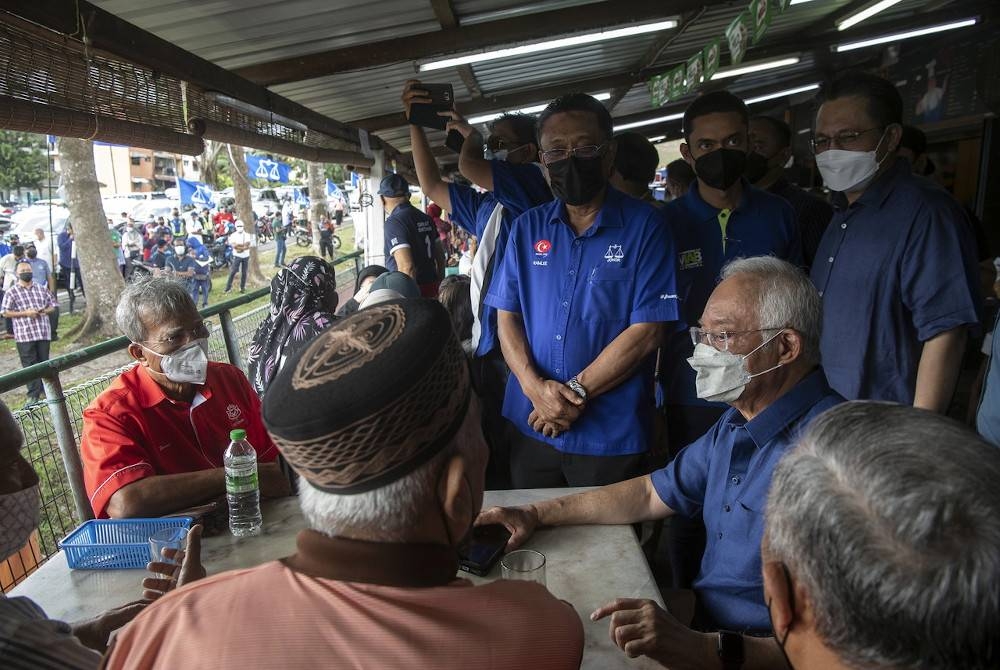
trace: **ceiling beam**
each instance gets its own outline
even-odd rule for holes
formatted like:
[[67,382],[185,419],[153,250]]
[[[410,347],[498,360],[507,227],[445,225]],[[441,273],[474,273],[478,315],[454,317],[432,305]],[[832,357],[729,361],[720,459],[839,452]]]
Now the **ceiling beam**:
[[661,0],[632,0],[626,3],[615,0],[607,0],[582,7],[572,7],[535,13],[453,28],[443,28],[439,31],[394,38],[257,64],[239,68],[235,72],[253,81],[267,86],[303,80],[337,73],[389,64],[484,50],[528,41],[659,20],[702,6],[707,2],[719,4],[725,0],[676,0],[666,3]]
[[[431,7],[439,23],[443,29],[457,29],[459,25],[458,17],[455,14],[450,0],[430,0]],[[470,65],[466,64],[456,68],[459,75],[472,97],[479,97],[482,93],[480,86]]]
[[[480,98],[456,103],[457,110],[466,117],[492,112],[500,112],[543,103],[571,91],[598,92],[609,90],[633,80],[637,73],[633,72],[625,72],[588,79],[572,81],[516,91],[508,94],[486,95]],[[405,126],[408,122],[402,112],[398,112],[350,121],[351,125],[372,132]]]

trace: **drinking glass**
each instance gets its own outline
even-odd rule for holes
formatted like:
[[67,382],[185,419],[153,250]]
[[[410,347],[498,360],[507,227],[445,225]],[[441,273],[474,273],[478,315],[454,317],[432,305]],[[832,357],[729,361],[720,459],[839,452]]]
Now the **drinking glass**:
[[[174,527],[159,530],[152,534],[149,539],[151,557],[153,562],[162,562],[176,565],[178,562],[175,558],[177,552],[185,550],[188,528]],[[171,575],[163,574],[162,577],[170,579]],[[165,554],[166,549],[174,550]]]
[[546,578],[545,574],[546,558],[541,552],[528,549],[523,549],[508,553],[501,559],[501,575],[503,579],[533,581],[546,587]]

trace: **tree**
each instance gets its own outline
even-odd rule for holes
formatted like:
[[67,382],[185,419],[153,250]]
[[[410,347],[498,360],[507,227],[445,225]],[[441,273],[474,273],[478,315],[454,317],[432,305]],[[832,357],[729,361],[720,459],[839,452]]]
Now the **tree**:
[[320,223],[328,213],[326,198],[326,192],[325,177],[323,169],[323,164],[310,162],[307,166],[308,180],[308,185],[310,196],[310,220],[313,231],[313,250],[316,255],[320,256],[319,243],[320,234],[319,229]]
[[[227,145],[227,152],[229,159],[231,173],[234,177],[234,192],[237,217],[244,222],[245,228],[249,233],[255,233],[255,223],[252,205],[251,189],[247,173],[247,167],[243,147],[231,145]],[[267,281],[260,269],[257,247],[251,247],[248,272],[250,281],[255,284],[262,284]]]
[[46,159],[43,142],[43,136],[28,133],[0,130],[0,191],[7,200],[12,192],[16,192],[21,188],[39,189],[46,178]]
[[91,141],[72,138],[60,138],[58,143],[65,201],[69,211],[87,300],[84,318],[69,334],[77,340],[97,340],[118,336],[115,318],[115,311],[124,283],[118,264],[101,199],[94,161],[93,145]]
[[[220,167],[221,152],[226,146],[224,143],[211,140],[204,140],[204,144],[205,148],[201,156],[200,161],[201,170],[200,171],[201,181],[210,187],[214,190],[220,190],[228,186],[220,183],[221,172]],[[229,163],[225,162],[222,164],[226,165]]]

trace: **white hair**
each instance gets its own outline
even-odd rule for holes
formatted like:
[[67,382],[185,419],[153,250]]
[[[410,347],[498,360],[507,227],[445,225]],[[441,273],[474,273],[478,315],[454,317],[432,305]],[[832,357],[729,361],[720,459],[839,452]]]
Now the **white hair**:
[[812,282],[801,269],[788,262],[773,256],[759,256],[747,258],[738,258],[725,265],[720,274],[720,279],[725,280],[737,275],[748,275],[755,279],[758,287],[757,302],[758,327],[769,329],[792,328],[801,335],[803,342],[802,352],[800,358],[807,363],[816,364],[820,362],[820,336],[822,324],[822,301]]

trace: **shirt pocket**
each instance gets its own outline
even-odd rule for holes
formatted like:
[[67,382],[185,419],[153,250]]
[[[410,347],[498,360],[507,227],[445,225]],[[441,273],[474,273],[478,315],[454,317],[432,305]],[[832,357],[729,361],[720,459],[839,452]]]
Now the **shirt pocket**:
[[634,280],[631,269],[616,265],[608,264],[594,267],[589,274],[582,301],[581,317],[587,321],[627,321],[631,311],[631,297]]

